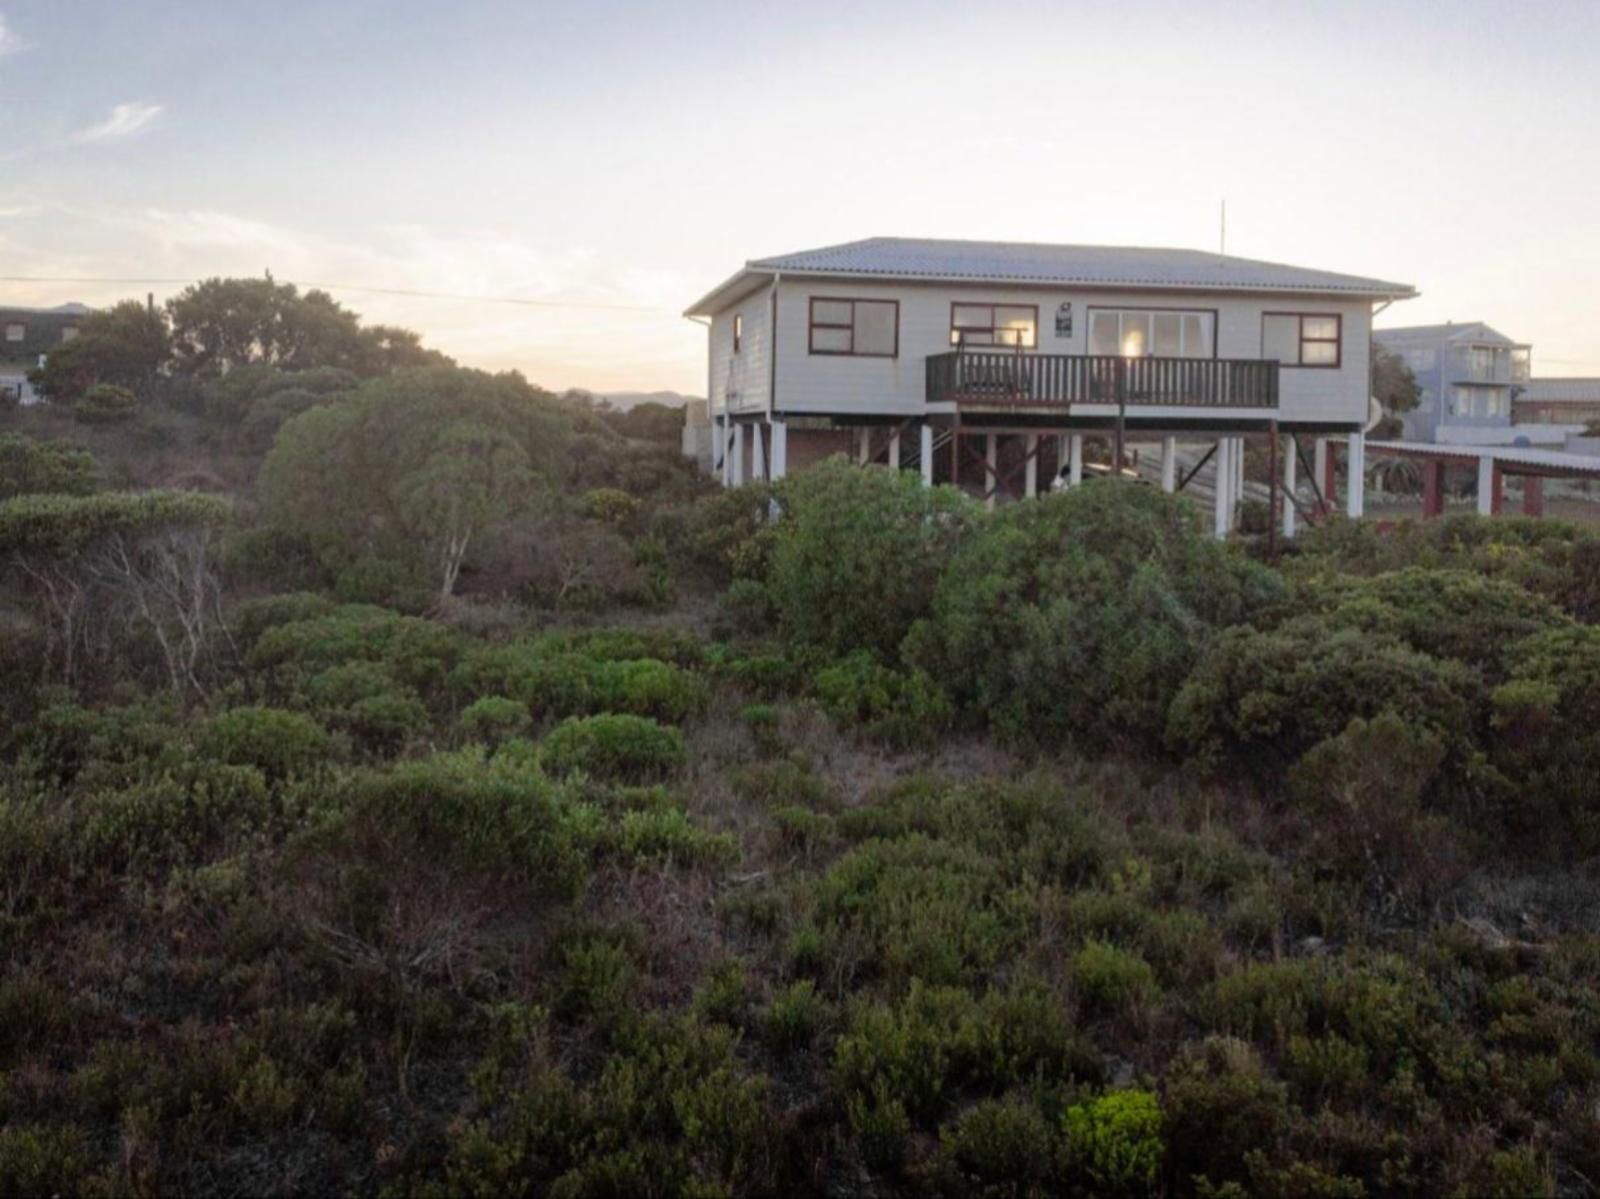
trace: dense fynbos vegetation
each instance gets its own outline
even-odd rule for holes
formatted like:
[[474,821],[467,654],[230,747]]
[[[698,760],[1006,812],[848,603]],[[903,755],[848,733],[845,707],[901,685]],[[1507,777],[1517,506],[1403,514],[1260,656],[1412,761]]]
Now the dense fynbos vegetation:
[[139,465],[70,413],[17,413],[0,439],[0,706],[0,1192],[633,1195],[1280,1196],[1589,1194],[1600,1175],[1600,939],[1592,863],[1600,847],[1600,541],[1570,525],[1455,521],[1383,535],[1341,524],[1309,534],[1274,564],[1204,537],[1184,500],[1108,482],[995,513],[889,472],[829,463],[775,487],[716,493],[582,402],[435,363],[392,376],[338,317],[268,351],[190,306],[178,347],[148,371],[149,314],[117,313],[100,378],[75,356],[59,386],[109,383],[138,392],[136,422],[157,418],[186,375],[206,398],[191,419],[264,472],[230,496],[140,486]]

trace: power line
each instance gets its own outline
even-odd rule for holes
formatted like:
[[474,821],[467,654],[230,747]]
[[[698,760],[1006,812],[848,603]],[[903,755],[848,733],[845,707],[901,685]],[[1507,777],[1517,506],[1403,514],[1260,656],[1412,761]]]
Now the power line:
[[[611,303],[477,295],[416,289],[389,288],[346,284],[328,284],[291,280],[282,280],[308,290],[340,291],[412,298],[437,299],[543,308],[595,310],[663,314],[674,310],[656,306],[615,304]],[[77,285],[96,284],[154,286],[182,286],[203,282],[193,278],[130,277],[61,277],[0,275],[0,282],[11,283],[72,284]]]

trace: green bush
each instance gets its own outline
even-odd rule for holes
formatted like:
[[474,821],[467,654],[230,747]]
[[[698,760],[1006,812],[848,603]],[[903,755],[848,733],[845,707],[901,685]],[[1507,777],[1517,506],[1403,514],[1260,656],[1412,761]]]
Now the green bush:
[[551,774],[560,775],[581,771],[603,778],[639,782],[665,778],[677,772],[686,760],[686,747],[680,731],[657,724],[654,720],[630,715],[607,714],[590,717],[571,718],[556,727],[542,742],[541,759]]
[[762,1034],[767,1043],[780,1052],[794,1051],[810,1043],[818,1033],[828,1013],[827,1003],[817,992],[814,983],[809,979],[792,982],[774,996],[766,1011],[762,1024]]
[[1204,535],[1190,504],[1147,487],[1088,487],[1009,507],[982,523],[956,545],[938,582],[930,618],[914,629],[905,646],[909,661],[945,686],[957,704],[1012,738],[1041,742],[1071,737],[1087,744],[1147,744],[1161,735],[1169,703],[1215,629],[1242,621],[1277,598],[1282,588],[1275,576]]
[[443,624],[366,605],[344,605],[325,615],[267,626],[248,651],[245,660],[252,669],[298,677],[314,675],[335,666],[356,661],[383,664],[397,681],[425,693],[443,684],[462,648],[462,635]]
[[70,406],[76,420],[86,424],[113,424],[131,419],[138,411],[138,398],[130,388],[104,383],[91,386]]
[[767,592],[785,636],[841,656],[859,648],[893,658],[912,622],[926,613],[942,567],[977,510],[965,496],[950,488],[928,488],[905,472],[858,468],[840,459],[833,459],[785,480],[779,491],[784,518],[774,528]]
[[[705,703],[708,688],[697,675],[677,665],[647,657],[595,656],[584,646],[571,647],[555,639],[540,639],[478,649],[468,654],[451,681],[459,692],[470,695],[498,694],[521,700],[537,715],[558,717],[618,712],[676,722],[699,710]],[[598,654],[619,654],[620,645],[595,642]]]
[[280,595],[270,595],[246,601],[231,613],[230,626],[241,648],[250,649],[267,630],[286,624],[320,619],[332,613],[337,605],[328,596],[313,592],[294,592]]
[[835,722],[847,728],[858,727],[897,746],[909,746],[934,740],[948,727],[952,716],[950,701],[937,684],[921,673],[905,673],[883,666],[866,651],[859,651],[817,672],[813,686],[824,709]]
[[1284,1086],[1270,1076],[1253,1047],[1232,1038],[1212,1037],[1200,1044],[1187,1046],[1166,1074],[1161,1106],[1165,1117],[1168,1165],[1174,1177],[1184,1179],[1202,1177],[1214,1184],[1246,1181],[1248,1156],[1254,1151],[1274,1152],[1286,1131],[1291,1115]]
[[245,706],[224,711],[211,718],[200,731],[197,744],[202,753],[221,762],[257,767],[269,779],[277,781],[315,771],[324,764],[330,747],[328,735],[315,719],[303,713],[258,706]]
[[1135,953],[1101,941],[1089,940],[1075,955],[1072,962],[1072,975],[1075,989],[1087,1008],[1100,1013],[1121,1013],[1154,997],[1156,987],[1154,973],[1149,964]]
[[1214,765],[1227,761],[1249,766],[1264,778],[1284,770],[1320,741],[1339,736],[1351,722],[1392,710],[1420,730],[1437,737],[1458,763],[1468,756],[1487,701],[1477,674],[1464,665],[1423,655],[1390,637],[1334,626],[1322,617],[1305,615],[1267,632],[1245,627],[1226,630],[1215,639],[1182,686],[1173,703],[1167,731],[1168,743]]
[[946,1161],[962,1194],[1040,1199],[1059,1192],[1057,1178],[1058,1139],[1036,1105],[1017,1098],[982,1100],[940,1131]]
[[485,696],[470,704],[461,714],[460,725],[464,734],[470,739],[492,745],[524,735],[532,725],[531,716],[525,703],[502,696]]
[[40,441],[21,434],[0,434],[0,500],[23,494],[56,493],[86,495],[95,491],[100,477],[100,467],[89,451],[58,441]]
[[1090,1102],[1068,1107],[1063,1118],[1071,1172],[1081,1179],[1087,1193],[1112,1199],[1139,1199],[1156,1193],[1163,1156],[1162,1113],[1156,1097],[1145,1091],[1131,1090],[1106,1094]]
[[676,807],[627,812],[622,818],[620,825],[620,842],[623,852],[633,859],[674,862],[687,865],[725,861],[736,856],[737,851],[731,836],[708,833],[694,826],[683,811]]
[[1493,736],[1489,743],[1492,760],[1506,777],[1520,784],[1507,814],[1510,827],[1529,843],[1587,856],[1600,846],[1600,812],[1595,805],[1595,780],[1600,777],[1600,627],[1585,626],[1542,633],[1520,642],[1508,652],[1509,678],[1493,692]]

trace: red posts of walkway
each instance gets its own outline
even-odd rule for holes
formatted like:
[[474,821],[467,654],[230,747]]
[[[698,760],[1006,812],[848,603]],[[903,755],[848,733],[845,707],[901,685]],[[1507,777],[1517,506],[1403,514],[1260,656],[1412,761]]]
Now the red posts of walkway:
[[1528,517],[1542,517],[1544,513],[1543,492],[1543,478],[1535,476],[1522,476],[1522,513]]
[[1426,459],[1422,462],[1423,484],[1423,519],[1436,518],[1442,516],[1444,496],[1443,481],[1445,465],[1443,461]]

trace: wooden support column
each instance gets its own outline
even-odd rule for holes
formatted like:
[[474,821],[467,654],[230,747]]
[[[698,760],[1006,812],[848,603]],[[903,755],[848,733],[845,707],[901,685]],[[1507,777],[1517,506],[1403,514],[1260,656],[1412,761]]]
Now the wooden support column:
[[1337,503],[1337,487],[1336,466],[1329,439],[1324,437],[1318,437],[1315,442],[1314,451],[1314,470],[1315,476],[1322,490],[1323,505],[1330,513]]
[[985,475],[985,497],[986,507],[992,511],[996,505],[999,482],[997,472],[997,434],[985,434],[985,453],[984,457]]
[[745,483],[744,451],[745,429],[743,425],[736,423],[732,427],[733,441],[732,465],[731,469],[732,485],[736,487],[741,486]]
[[920,456],[919,461],[922,481],[925,486],[932,486],[934,477],[933,448],[933,429],[931,425],[925,422],[920,427],[919,433],[920,441]]
[[725,413],[714,421],[715,447],[715,464],[719,480],[724,487],[731,486],[731,464],[730,427],[728,417]]
[[1083,434],[1072,434],[1069,440],[1069,471],[1068,482],[1070,487],[1076,487],[1082,482],[1083,466]]
[[787,473],[787,421],[775,420],[771,424],[770,478],[775,481],[785,478]]
[[1161,482],[1161,488],[1164,492],[1173,493],[1176,488],[1176,460],[1177,444],[1175,436],[1167,436],[1162,439]]
[[1295,538],[1297,531],[1298,441],[1292,433],[1285,448],[1283,474],[1284,504],[1282,518],[1282,532],[1285,539]]
[[872,431],[870,427],[862,427],[857,432],[857,446],[856,455],[858,464],[865,465],[870,461]]
[[1422,463],[1423,483],[1423,519],[1433,519],[1442,516],[1444,504],[1444,492],[1443,483],[1446,464],[1442,460],[1432,459],[1424,459]]
[[1540,518],[1544,515],[1543,492],[1543,477],[1524,475],[1521,480],[1522,486],[1522,512],[1526,517]]
[[1029,434],[1026,438],[1026,455],[1024,491],[1027,498],[1036,498],[1038,490],[1038,464],[1039,438],[1038,434]]
[[897,428],[890,434],[889,447],[889,465],[891,469],[898,470],[901,464],[901,431]]
[[752,446],[752,464],[751,475],[752,481],[764,481],[768,478],[764,429],[763,423],[757,423],[751,426]]
[[1364,514],[1365,434],[1358,432],[1349,434],[1346,465],[1346,512],[1351,519],[1360,519]]

